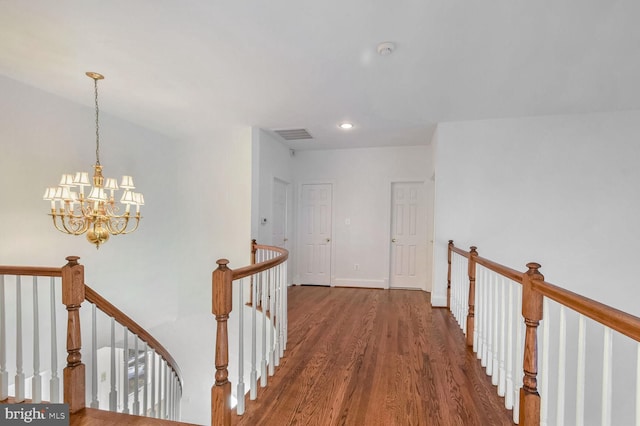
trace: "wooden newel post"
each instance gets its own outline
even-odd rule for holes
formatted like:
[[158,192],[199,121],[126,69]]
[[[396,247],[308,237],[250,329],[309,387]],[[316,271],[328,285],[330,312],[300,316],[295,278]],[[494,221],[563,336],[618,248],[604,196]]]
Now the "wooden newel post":
[[467,346],[473,346],[473,339],[475,323],[475,292],[476,270],[476,259],[478,256],[477,247],[471,245],[470,250],[470,254],[468,264],[469,290],[467,324],[467,329],[466,340]]
[[212,273],[212,311],[215,316],[217,324],[215,359],[215,382],[211,390],[211,426],[227,426],[231,424],[231,385],[228,379],[228,368],[229,352],[227,323],[232,307],[232,270],[227,267],[229,261],[225,259],[217,260],[218,268]]
[[528,270],[523,276],[523,288],[522,311],[526,327],[523,368],[524,372],[523,379],[523,386],[520,391],[520,424],[526,426],[538,426],[540,423],[540,396],[537,390],[537,367],[538,363],[537,340],[537,328],[543,316],[543,296],[533,288],[535,281],[544,281],[544,276],[538,271],[541,265],[537,263],[527,263]]
[[251,248],[251,263],[253,266],[256,262],[257,244],[258,246],[256,239],[252,239]]
[[74,413],[85,408],[85,366],[81,361],[81,334],[79,310],[85,298],[84,277],[84,267],[78,263],[79,256],[70,256],[65,259],[69,262],[62,269],[62,302],[68,311],[67,334],[67,364],[63,372],[64,402],[68,404],[70,413]]
[[453,240],[449,240],[448,243],[448,251],[447,255],[448,255],[447,285],[447,308],[451,309],[450,308],[451,288],[451,273],[452,253],[452,249],[454,245],[454,244]]
[[[257,243],[256,239],[252,239],[251,248],[251,265],[255,265],[256,263]],[[255,276],[251,275],[250,280],[249,299],[250,305],[253,305],[253,296],[254,277]]]

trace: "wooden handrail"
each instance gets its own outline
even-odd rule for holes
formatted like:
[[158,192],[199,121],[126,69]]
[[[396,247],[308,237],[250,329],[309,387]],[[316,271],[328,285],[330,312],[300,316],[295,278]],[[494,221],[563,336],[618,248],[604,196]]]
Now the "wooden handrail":
[[[475,258],[475,262],[505,277],[522,284],[523,277],[524,273],[503,265],[485,258],[478,256]],[[449,245],[451,251],[456,253],[464,257],[469,258],[470,256],[470,252],[459,248],[454,245],[452,239]]]
[[492,271],[493,271],[501,275],[518,283],[522,284],[524,274],[521,272],[492,261],[488,259],[478,256],[476,259],[476,263],[481,265]]
[[0,275],[62,277],[62,303],[67,306],[68,316],[67,341],[67,366],[64,372],[64,401],[69,404],[71,414],[85,408],[85,367],[80,357],[81,341],[79,310],[83,301],[87,301],[96,305],[96,307],[135,334],[165,360],[169,366],[176,374],[181,388],[182,388],[182,379],[180,370],[175,360],[163,346],[141,326],[90,287],[84,284],[84,266],[78,263],[79,257],[75,256],[66,257],[68,263],[61,267],[6,266],[0,265]]
[[464,257],[468,258],[470,254],[470,252],[463,250],[459,248],[454,245],[452,240],[450,240],[450,243],[451,251],[456,253]]
[[182,379],[180,370],[176,362],[164,346],[157,341],[152,335],[141,326],[90,287],[85,284],[85,299],[91,303],[95,304],[97,308],[109,316],[114,318],[116,322],[125,327],[143,341],[165,360],[169,366],[177,375],[181,387],[182,389]]
[[[216,262],[218,266],[212,273],[212,311],[216,320],[215,372],[214,383],[211,389],[211,424],[215,426],[222,425],[227,426],[231,424],[231,384],[228,379],[229,346],[227,321],[232,310],[232,287],[234,281],[265,271],[282,263],[288,259],[288,250],[279,247],[257,244],[255,239],[251,242],[251,265],[232,270],[228,266],[229,261],[225,259],[220,259]],[[255,254],[258,249],[270,250],[279,253],[277,257],[255,264]]]
[[62,277],[62,268],[50,267],[17,266],[0,266],[0,275],[9,275],[32,276]]
[[267,270],[282,263],[288,259],[288,250],[275,246],[261,245],[255,244],[256,249],[262,249],[275,251],[281,254],[280,256],[261,262],[232,270],[232,274],[233,280],[236,280],[250,276]]
[[640,343],[640,318],[575,293],[552,284],[545,281],[538,281],[533,284],[533,290],[565,306]]
[[640,318],[547,282],[539,271],[541,266],[536,262],[527,263],[527,272],[521,272],[474,254],[475,246],[469,252],[454,246],[452,239],[448,245],[448,288],[451,284],[451,254],[456,253],[469,259],[469,314],[467,320],[467,344],[469,344],[469,334],[473,333],[474,322],[473,313],[473,306],[475,275],[475,269],[478,264],[521,285],[523,289],[522,298],[522,316],[526,327],[523,354],[523,385],[520,391],[520,425],[540,425],[540,396],[537,389],[537,367],[538,363],[537,332],[539,324],[543,317],[543,296],[556,302],[640,343]]

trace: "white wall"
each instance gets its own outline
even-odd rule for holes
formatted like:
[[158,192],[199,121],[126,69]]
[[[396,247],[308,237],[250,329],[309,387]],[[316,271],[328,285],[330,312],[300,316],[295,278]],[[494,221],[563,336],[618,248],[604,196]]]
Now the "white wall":
[[[426,146],[350,149],[318,151],[297,151],[293,162],[298,191],[300,184],[322,182],[333,183],[333,207],[332,284],[387,288],[389,275],[390,207],[390,190],[392,181],[427,181],[427,198],[432,200],[432,178],[431,146]],[[350,225],[345,225],[345,219],[350,219]],[[354,264],[359,264],[359,270],[354,270]]]
[[446,295],[446,241],[452,239],[460,246],[478,245],[480,255],[523,271],[527,262],[536,261],[542,264],[542,272],[549,281],[639,316],[635,247],[640,239],[640,197],[638,193],[640,149],[640,112],[630,112],[483,121],[439,124],[436,137],[436,242],[434,298],[444,303]]
[[[113,237],[98,250],[83,238],[64,235],[54,229],[48,216],[49,204],[41,199],[45,187],[57,184],[63,172],[90,171],[95,161],[94,108],[81,106],[6,78],[0,77],[0,221],[0,264],[62,265],[66,255],[79,255],[85,267],[87,283],[150,331],[172,329],[161,341],[176,358],[184,373],[186,397],[183,412],[185,421],[207,424],[209,417],[209,391],[213,378],[214,319],[211,313],[211,272],[218,257],[230,258],[232,268],[249,264],[251,160],[250,128],[214,128],[185,140],[175,140],[107,114],[101,114],[101,159],[105,176],[133,175],[139,191],[144,193],[146,202],[139,230],[130,235]],[[197,328],[181,328],[179,324],[195,315],[211,318]]]
[[[254,180],[253,191],[254,201],[258,204],[251,209],[255,212],[252,216],[252,235],[262,244],[273,244],[272,238],[273,226],[273,191],[274,179],[278,179],[289,184],[289,194],[288,231],[292,230],[293,224],[292,220],[293,190],[293,159],[290,149],[264,130],[257,128],[253,128],[253,156],[259,161],[253,170]],[[266,218],[267,222],[263,224],[259,219]]]

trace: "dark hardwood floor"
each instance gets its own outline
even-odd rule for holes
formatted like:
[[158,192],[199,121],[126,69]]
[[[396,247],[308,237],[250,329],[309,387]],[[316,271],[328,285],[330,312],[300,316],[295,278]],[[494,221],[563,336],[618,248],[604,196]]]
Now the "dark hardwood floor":
[[378,290],[297,286],[289,289],[289,336],[287,349],[274,376],[269,378],[269,386],[260,390],[257,401],[247,401],[246,413],[242,416],[233,415],[233,424],[255,426],[314,425],[383,426],[434,425],[512,425],[511,412],[504,409],[504,400],[499,398],[472,351],[465,347],[463,335],[447,309],[430,309],[429,293],[400,290]]

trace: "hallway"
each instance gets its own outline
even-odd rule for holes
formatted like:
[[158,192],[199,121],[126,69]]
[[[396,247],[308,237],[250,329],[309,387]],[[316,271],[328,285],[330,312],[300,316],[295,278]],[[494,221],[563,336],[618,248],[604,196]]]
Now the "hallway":
[[465,345],[463,335],[447,309],[430,309],[429,294],[420,291],[363,289],[296,286],[289,289],[289,335],[288,346],[274,377],[269,377],[269,387],[260,390],[258,401],[247,401],[247,409],[242,418],[232,414],[233,425],[312,425],[383,426],[432,425],[511,425],[511,412],[504,409],[504,400],[498,396],[474,355]]

